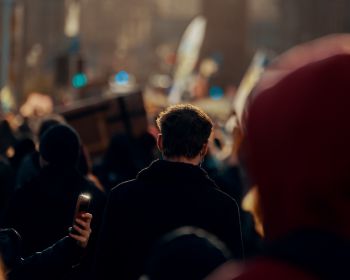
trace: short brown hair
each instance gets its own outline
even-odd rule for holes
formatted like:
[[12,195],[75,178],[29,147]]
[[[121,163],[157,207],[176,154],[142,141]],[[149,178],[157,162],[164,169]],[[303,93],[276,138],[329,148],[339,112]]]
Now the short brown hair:
[[212,129],[213,124],[209,116],[200,109],[192,105],[186,104],[178,105],[171,106],[161,113],[157,119],[157,125],[162,134],[163,140],[163,153],[166,157],[183,156],[189,158],[193,158],[197,156],[205,143],[207,143]]

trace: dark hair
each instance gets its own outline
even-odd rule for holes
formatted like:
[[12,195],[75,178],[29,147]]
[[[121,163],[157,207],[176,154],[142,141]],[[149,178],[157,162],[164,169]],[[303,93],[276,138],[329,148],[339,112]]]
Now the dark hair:
[[198,108],[188,104],[176,105],[168,107],[164,112],[160,113],[157,122],[158,127],[162,134],[163,140],[163,153],[165,157],[184,156],[188,158],[193,158],[198,155],[204,144],[207,143],[213,126],[212,122],[208,115]]

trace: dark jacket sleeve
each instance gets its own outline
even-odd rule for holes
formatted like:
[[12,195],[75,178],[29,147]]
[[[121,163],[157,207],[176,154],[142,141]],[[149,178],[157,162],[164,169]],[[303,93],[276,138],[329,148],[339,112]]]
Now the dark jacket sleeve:
[[69,237],[65,237],[50,247],[41,252],[36,253],[26,258],[9,273],[8,280],[33,279],[61,279],[66,274],[67,274],[74,265],[78,264],[84,252],[84,249],[78,246],[75,240]]

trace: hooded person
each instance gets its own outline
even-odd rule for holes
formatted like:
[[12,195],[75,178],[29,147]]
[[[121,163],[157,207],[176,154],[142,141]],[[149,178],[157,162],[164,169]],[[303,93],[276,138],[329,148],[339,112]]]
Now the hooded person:
[[70,127],[66,125],[56,125],[43,134],[40,141],[40,146],[39,150],[41,158],[41,161],[50,165],[55,168],[63,170],[70,170],[76,167],[79,158],[80,150],[80,140],[78,135],[75,130]]
[[23,238],[22,247],[24,257],[32,254],[37,251],[41,251],[48,247],[63,236],[67,235],[67,229],[72,225],[77,199],[80,193],[89,193],[92,198],[89,211],[94,216],[94,220],[91,225],[93,233],[91,237],[89,247],[92,248],[94,243],[104,205],[105,198],[103,193],[91,182],[78,172],[76,165],[79,157],[80,149],[80,140],[79,136],[73,128],[67,125],[58,124],[47,130],[42,136],[40,142],[40,163],[42,167],[38,176],[16,191],[12,200],[7,214],[5,226],[15,228]]
[[244,146],[247,153],[247,160],[250,173],[258,187],[262,219],[265,233],[266,245],[261,258],[248,265],[246,272],[236,279],[246,280],[253,279],[350,279],[348,267],[350,259],[350,144],[350,82],[349,78],[350,68],[350,55],[339,55],[307,65],[290,74],[271,88],[259,94],[253,101],[248,111],[246,141]]
[[[19,188],[39,174],[41,168],[39,160],[40,156],[40,152],[36,150],[24,157],[20,164],[16,174],[16,188]],[[65,120],[59,115],[53,115],[43,119],[38,130],[38,134],[37,137],[39,141],[46,131],[56,125],[65,123]]]

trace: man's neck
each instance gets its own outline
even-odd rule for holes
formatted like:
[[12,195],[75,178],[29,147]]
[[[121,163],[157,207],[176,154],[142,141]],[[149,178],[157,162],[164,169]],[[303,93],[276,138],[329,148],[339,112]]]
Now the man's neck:
[[201,161],[199,154],[198,156],[197,156],[193,158],[189,158],[184,156],[170,157],[165,157],[164,155],[164,159],[168,161],[173,162],[185,163],[195,165],[199,165]]

